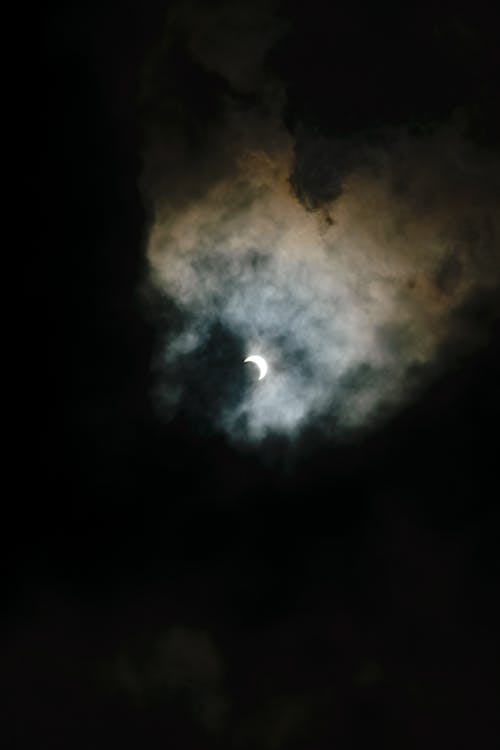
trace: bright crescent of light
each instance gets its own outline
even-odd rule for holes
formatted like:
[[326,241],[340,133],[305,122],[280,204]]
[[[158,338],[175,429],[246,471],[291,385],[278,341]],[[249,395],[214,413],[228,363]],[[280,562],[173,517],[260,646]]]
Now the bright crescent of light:
[[255,364],[259,369],[259,376],[258,380],[262,380],[268,372],[268,367],[267,363],[263,357],[256,355],[249,355],[244,361],[244,363],[250,362]]

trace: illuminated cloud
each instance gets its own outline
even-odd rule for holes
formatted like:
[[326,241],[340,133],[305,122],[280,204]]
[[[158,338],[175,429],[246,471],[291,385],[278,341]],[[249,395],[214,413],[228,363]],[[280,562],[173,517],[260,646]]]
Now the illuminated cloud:
[[[479,295],[493,299],[499,282],[498,220],[496,166],[463,138],[460,118],[428,134],[413,138],[402,130],[388,134],[384,145],[375,146],[314,136],[303,129],[294,139],[281,123],[281,98],[264,93],[260,106],[250,107],[227,94],[199,149],[190,149],[181,138],[173,155],[170,131],[164,148],[158,133],[147,148],[143,188],[154,209],[147,251],[154,285],[175,305],[183,324],[165,331],[157,364],[159,375],[157,402],[169,415],[185,405],[238,440],[259,440],[271,433],[293,435],[304,426],[318,421],[329,431],[343,432],[361,429],[390,414],[442,365],[442,351],[447,348],[449,361],[475,344],[478,333],[473,323],[459,331],[460,310]],[[269,362],[271,374],[259,384],[248,383],[238,369],[248,352],[260,353]],[[207,39],[197,62],[223,73],[222,59]],[[195,49],[202,43],[191,31]],[[235,87],[234,73],[227,82]]]

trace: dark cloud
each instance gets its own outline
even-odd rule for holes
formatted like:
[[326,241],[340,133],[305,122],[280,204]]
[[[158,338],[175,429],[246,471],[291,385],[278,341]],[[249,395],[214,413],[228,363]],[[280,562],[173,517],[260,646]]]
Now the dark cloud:
[[116,664],[116,684],[142,704],[164,701],[166,711],[172,702],[180,700],[193,720],[200,725],[210,734],[221,730],[226,722],[229,704],[223,685],[224,675],[224,665],[222,657],[209,634],[196,629],[179,626],[174,626],[164,633],[157,635],[149,645],[138,654],[123,653],[118,656]]
[[345,176],[355,157],[351,144],[326,138],[320,134],[304,131],[296,138],[294,163],[290,178],[291,184],[299,200],[309,209],[317,209],[326,204],[330,204],[341,195]]
[[286,121],[293,131],[305,123],[328,135],[343,136],[402,126],[418,133],[448,119],[457,106],[465,106],[471,115],[471,131],[478,140],[498,143],[498,108],[491,104],[499,65],[494,50],[495,12],[482,2],[479,7],[442,5],[438,8],[429,2],[367,7],[361,3],[336,3],[334,7],[322,0],[316,0],[306,5],[293,1],[284,3],[283,12],[289,23],[287,31],[269,54],[272,69],[284,82],[286,90]]

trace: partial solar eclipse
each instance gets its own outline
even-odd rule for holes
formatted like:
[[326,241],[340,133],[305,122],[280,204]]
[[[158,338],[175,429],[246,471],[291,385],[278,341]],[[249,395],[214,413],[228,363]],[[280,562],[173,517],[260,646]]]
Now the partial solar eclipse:
[[244,364],[249,362],[254,364],[258,367],[259,371],[259,376],[258,380],[262,380],[266,375],[268,371],[268,367],[267,363],[264,358],[258,355],[250,355],[244,360]]

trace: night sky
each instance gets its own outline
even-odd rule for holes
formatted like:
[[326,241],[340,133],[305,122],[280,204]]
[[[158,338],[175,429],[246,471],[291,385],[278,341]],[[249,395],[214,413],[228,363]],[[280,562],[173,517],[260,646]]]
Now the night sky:
[[[353,750],[370,746],[401,750],[494,750],[500,735],[500,496],[498,474],[500,406],[500,63],[497,21],[486,3],[365,4],[354,2],[75,2],[26,11],[12,75],[20,80],[11,114],[19,146],[10,145],[20,176],[10,253],[19,259],[14,369],[20,407],[11,438],[17,456],[3,504],[3,574],[1,664],[3,747],[283,750]],[[252,352],[266,357],[270,371],[261,383],[243,359]]]

